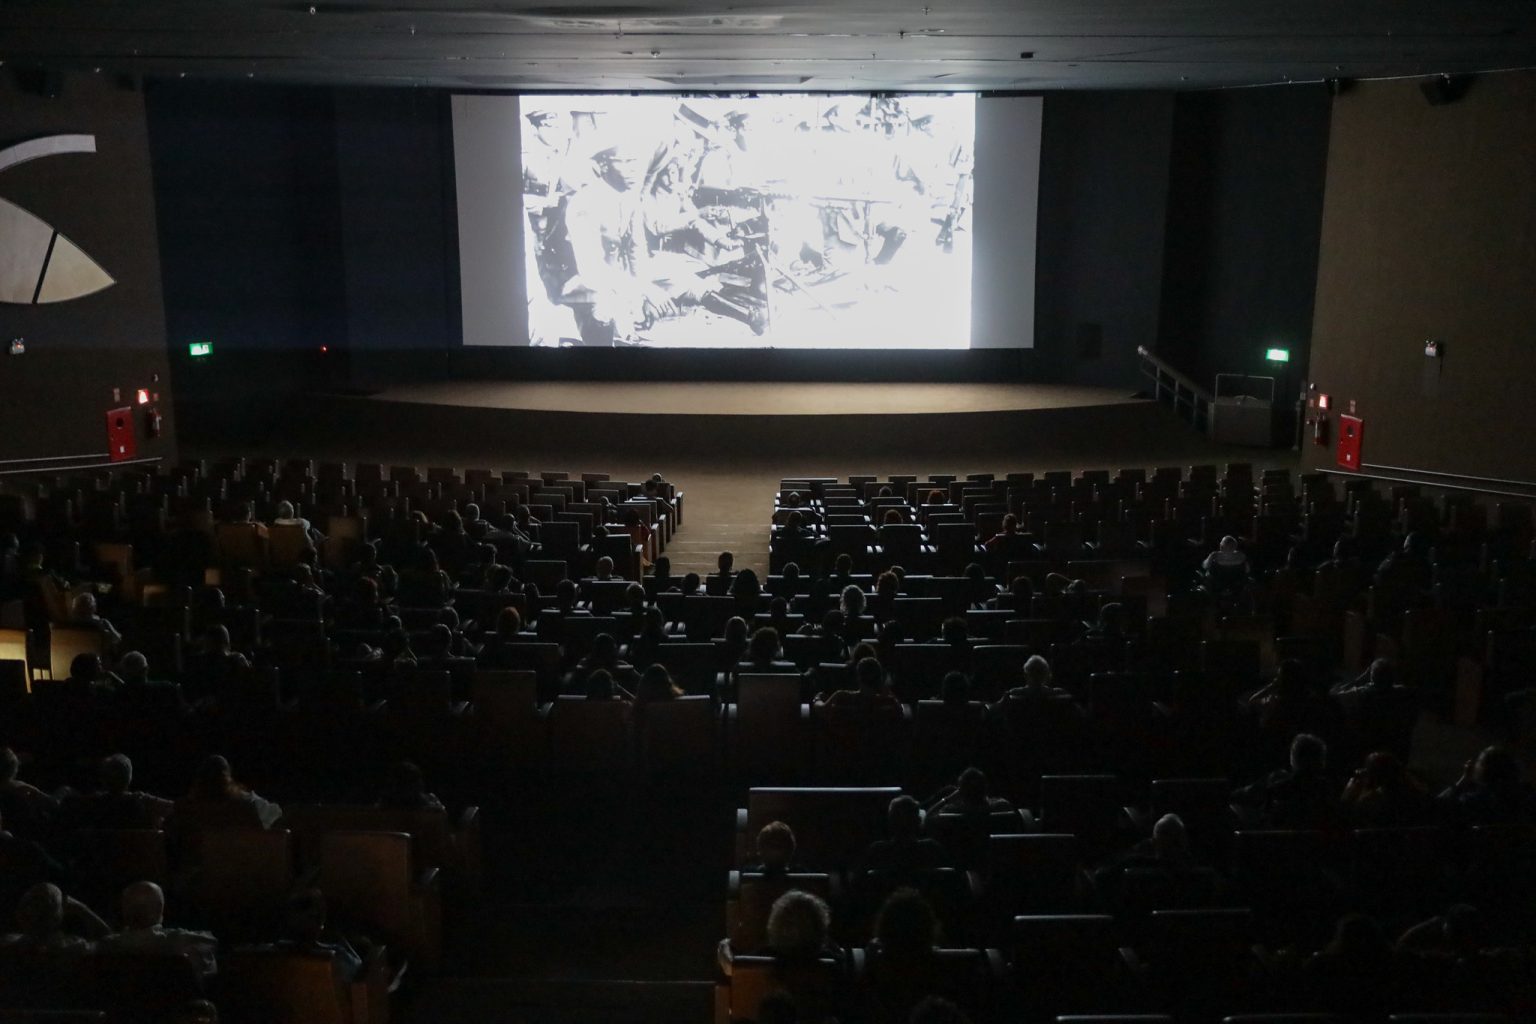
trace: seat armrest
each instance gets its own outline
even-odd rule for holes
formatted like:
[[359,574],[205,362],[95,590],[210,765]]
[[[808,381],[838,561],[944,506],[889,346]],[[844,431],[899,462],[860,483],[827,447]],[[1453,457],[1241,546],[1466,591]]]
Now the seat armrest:
[[996,985],[1002,982],[1008,977],[1008,965],[1003,953],[999,948],[986,948],[984,952],[989,980]]
[[728,898],[733,899],[737,898],[740,894],[741,880],[741,871],[737,869],[733,869],[728,872]]
[[459,832],[467,832],[473,829],[478,831],[479,825],[480,808],[476,805],[469,805],[463,809],[454,828]]
[[418,890],[432,890],[438,888],[440,884],[441,869],[437,867],[431,867],[423,870],[416,881],[415,886]]
[[370,949],[366,955],[361,970],[349,987],[349,1008],[351,1024],[388,1024],[389,1014],[389,996],[399,984],[399,976],[392,975],[387,956],[387,947],[380,945]]

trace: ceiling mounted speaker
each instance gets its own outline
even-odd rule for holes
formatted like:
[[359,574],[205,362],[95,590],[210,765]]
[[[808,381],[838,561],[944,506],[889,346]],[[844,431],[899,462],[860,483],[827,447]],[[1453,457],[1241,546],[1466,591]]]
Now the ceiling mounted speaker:
[[1438,75],[1420,82],[1420,87],[1427,102],[1432,106],[1445,105],[1457,102],[1464,96],[1472,84],[1473,75]]

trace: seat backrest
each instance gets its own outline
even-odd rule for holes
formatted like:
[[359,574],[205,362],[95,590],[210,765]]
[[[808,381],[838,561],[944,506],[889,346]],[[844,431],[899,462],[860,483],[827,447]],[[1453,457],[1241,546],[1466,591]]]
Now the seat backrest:
[[638,746],[642,767],[651,772],[676,769],[702,773],[718,763],[720,753],[719,713],[712,697],[705,694],[644,703],[636,707],[635,717],[638,730]]
[[730,980],[729,1003],[730,1022],[757,1020],[763,998],[774,991],[788,991],[801,1011],[802,1017],[811,1020],[820,1020],[842,1000],[840,994],[847,981],[840,962],[829,958],[784,969],[772,957],[750,956],[736,956],[733,961]]
[[201,836],[202,861],[199,870],[193,874],[194,903],[214,920],[224,922],[252,917],[274,922],[294,882],[295,870],[292,835],[288,829],[220,829],[206,829]]
[[0,628],[0,659],[20,661],[24,667],[29,686],[31,676],[27,645],[27,631],[23,628]]
[[72,661],[78,655],[87,653],[101,655],[107,653],[106,639],[100,631],[92,628],[83,628],[55,625],[49,625],[49,662],[51,675],[55,679],[64,679],[68,677]]
[[901,791],[899,787],[762,787],[750,789],[748,796],[747,834],[750,840],[767,823],[778,820],[789,823],[797,838],[797,856],[804,867],[814,870],[843,868],[856,862],[870,843],[884,834],[887,806]]
[[1017,915],[1013,920],[1012,943],[1016,968],[1022,979],[1056,981],[1080,977],[1102,977],[1105,968],[1113,964],[1119,954],[1114,918],[1109,915],[1087,914]]
[[578,773],[614,771],[624,769],[630,764],[632,707],[625,701],[592,701],[576,696],[560,696],[553,702],[548,715],[548,764],[551,770]]
[[1084,835],[1101,835],[1113,829],[1120,807],[1118,796],[1118,778],[1112,775],[1044,775],[1040,781],[1041,818],[1043,826],[1052,830]]
[[322,952],[274,949],[236,949],[221,958],[221,988],[225,996],[220,1002],[225,1014],[235,1024],[353,1024],[349,1005],[343,1004],[335,979],[331,957]]
[[389,942],[409,948],[412,931],[412,885],[415,879],[410,836],[403,833],[353,831],[337,831],[324,834],[320,844],[319,886],[326,896],[327,903],[337,917],[348,918],[374,928]]
[[164,885],[169,877],[166,833],[156,829],[104,829],[82,832],[79,838],[82,857],[78,866],[81,874],[96,888],[115,895],[121,887],[135,881],[150,881]]
[[450,859],[449,821],[446,812],[433,808],[380,807],[357,804],[291,804],[285,808],[282,824],[294,833],[299,862],[307,868],[318,863],[325,835],[335,832],[379,832],[404,833],[410,837],[413,862],[418,870],[444,866]]
[[268,527],[268,560],[273,567],[290,567],[298,564],[306,551],[312,550],[313,544],[308,534],[300,524],[275,524]]
[[116,1019],[124,1022],[161,1020],[166,1014],[204,995],[202,979],[191,957],[149,953],[97,952],[92,956],[91,973],[97,1004],[111,1007]]

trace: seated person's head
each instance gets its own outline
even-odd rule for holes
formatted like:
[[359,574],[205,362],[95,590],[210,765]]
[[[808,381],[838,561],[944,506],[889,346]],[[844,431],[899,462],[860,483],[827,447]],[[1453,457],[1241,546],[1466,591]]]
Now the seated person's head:
[[916,889],[902,887],[887,898],[878,912],[874,928],[875,938],[883,955],[896,956],[921,954],[932,950],[938,939],[938,922],[932,909]]
[[963,703],[969,701],[971,692],[971,685],[969,677],[964,672],[953,670],[946,673],[941,682],[941,699],[947,703]]
[[756,849],[758,858],[765,871],[782,871],[787,869],[793,861],[796,850],[796,838],[790,826],[782,821],[774,821],[764,826],[759,832],[756,838]]
[[1021,573],[1012,580],[1009,585],[1009,592],[1017,604],[1021,602],[1026,603],[1033,597],[1033,584],[1029,577]]
[[885,682],[883,669],[879,661],[873,656],[867,656],[860,659],[856,664],[855,671],[858,689],[866,693],[878,693],[883,692]]
[[26,890],[16,906],[16,921],[21,934],[36,941],[47,941],[62,932],[64,899],[59,887],[51,883],[38,883]]
[[1002,534],[1010,536],[1017,533],[1018,523],[1017,516],[1012,513],[1009,513],[1004,516],[1001,525]]
[[231,795],[236,788],[232,776],[232,770],[228,760],[219,755],[209,755],[199,765],[194,775],[193,796],[203,799],[224,799]]
[[833,633],[840,632],[844,627],[846,620],[842,611],[838,609],[830,609],[823,615],[821,626],[822,631],[826,633]]
[[636,696],[643,700],[664,700],[682,696],[682,691],[674,682],[665,666],[659,663],[648,666],[642,674],[636,689]]
[[756,598],[761,592],[759,581],[754,570],[748,568],[740,571],[732,582],[731,593],[735,596],[739,597]]
[[951,645],[962,644],[969,639],[966,620],[958,616],[952,616],[945,619],[941,626],[941,637],[944,642]]
[[853,560],[851,555],[844,553],[837,556],[834,562],[834,573],[839,576],[844,576],[851,575],[853,571]]
[[564,611],[572,610],[577,602],[578,592],[576,583],[569,579],[562,579],[556,584],[555,593],[557,607]]
[[760,663],[767,663],[776,660],[780,651],[780,638],[777,630],[770,626],[766,626],[758,629],[752,634],[749,653],[752,661]]
[[76,655],[71,662],[69,672],[70,679],[83,682],[91,682],[101,677],[103,673],[102,663],[99,655],[87,652]]
[[723,629],[723,636],[726,641],[734,645],[745,645],[748,640],[750,629],[745,619],[740,616],[734,616],[727,620]]
[[906,795],[895,797],[888,805],[887,822],[888,833],[892,839],[904,840],[915,839],[921,830],[922,816],[920,805],[913,797]]
[[671,577],[671,565],[669,557],[664,555],[658,557],[653,564],[653,576],[658,579],[666,579]]
[[1475,761],[1473,770],[1474,780],[1479,786],[1494,790],[1512,789],[1518,786],[1520,779],[1520,765],[1514,754],[1506,747],[1494,745],[1485,748],[1479,753]]
[[883,525],[900,525],[904,523],[904,518],[898,509],[892,508],[885,511],[883,518]]
[[1303,696],[1309,688],[1309,675],[1305,664],[1300,659],[1290,658],[1282,661],[1277,668],[1275,684],[1278,694],[1282,697],[1293,698]]
[[127,792],[132,782],[133,766],[127,755],[116,753],[104,759],[99,766],[98,775],[102,788],[109,794],[121,794]]
[[960,774],[957,780],[957,788],[961,803],[971,807],[986,807],[989,800],[989,780],[981,768],[969,767]]
[[231,640],[228,628],[220,623],[209,628],[205,635],[205,645],[210,652],[219,654],[228,653],[231,649]]
[[586,700],[611,700],[618,696],[613,678],[606,669],[597,669],[588,675],[586,683]]
[[144,930],[159,926],[163,920],[165,905],[164,894],[159,885],[149,881],[139,881],[125,887],[121,895],[121,911],[125,930]]
[[1027,685],[1034,688],[1041,688],[1048,687],[1052,680],[1052,670],[1046,659],[1040,655],[1031,655],[1024,664],[1023,669],[1024,678]]
[[1169,813],[1163,815],[1154,825],[1152,836],[1153,848],[1157,858],[1168,860],[1182,860],[1188,857],[1188,841],[1186,827],[1181,817],[1177,814]]
[[431,626],[426,635],[424,644],[425,652],[428,656],[446,656],[450,653],[453,643],[453,632],[450,626],[440,622]]
[[899,592],[902,579],[893,572],[887,571],[880,574],[876,581],[876,593],[883,598],[895,598]]
[[499,637],[506,638],[515,637],[522,629],[522,616],[517,608],[509,605],[501,609],[497,616],[496,627],[496,632]]
[[840,604],[845,616],[849,619],[857,618],[864,613],[866,602],[865,593],[857,586],[851,584],[843,588],[840,597]]
[[1376,751],[1366,757],[1356,776],[1363,784],[1372,789],[1397,789],[1407,782],[1406,768],[1395,754],[1385,751]]
[[1312,734],[1302,733],[1293,738],[1290,750],[1290,762],[1293,773],[1314,776],[1321,775],[1326,768],[1327,746],[1321,738]]
[[596,578],[606,580],[612,576],[614,567],[614,561],[610,556],[604,555],[597,560],[596,567]]
[[687,594],[694,594],[699,590],[701,583],[701,579],[698,573],[694,572],[690,572],[685,575],[682,587],[682,593]]
[[801,573],[798,563],[790,562],[785,565],[781,574],[784,581],[792,583],[799,580]]
[[616,663],[618,659],[618,643],[613,635],[606,633],[598,633],[592,640],[589,654],[592,661],[599,664],[608,665]]
[[15,781],[19,772],[19,757],[11,747],[2,747],[0,751],[0,785],[9,785]]
[[1221,552],[1225,554],[1234,554],[1238,552],[1238,542],[1236,537],[1231,535],[1222,536],[1219,545]]
[[478,522],[482,513],[477,503],[469,502],[465,504],[462,515],[462,519],[468,523]]
[[769,615],[776,620],[787,618],[790,607],[787,599],[781,595],[773,598],[770,602],[769,607]]
[[777,956],[791,959],[818,957],[826,944],[830,925],[830,910],[825,901],[815,895],[792,889],[778,898],[771,907],[766,929],[768,945]]
[[1098,624],[1099,631],[1108,636],[1120,636],[1123,630],[1124,606],[1118,602],[1107,602],[1099,609]]
[[734,557],[732,553],[728,551],[724,551],[719,554],[717,561],[717,568],[719,572],[723,574],[731,572],[734,564]]
[[275,514],[275,518],[280,519],[294,519],[294,507],[290,501],[284,500],[277,503]]
[[72,617],[76,621],[87,621],[95,617],[97,612],[96,598],[90,593],[80,593],[74,599],[71,606]]
[[641,583],[630,583],[625,589],[625,603],[631,610],[643,608],[646,598],[646,589]]

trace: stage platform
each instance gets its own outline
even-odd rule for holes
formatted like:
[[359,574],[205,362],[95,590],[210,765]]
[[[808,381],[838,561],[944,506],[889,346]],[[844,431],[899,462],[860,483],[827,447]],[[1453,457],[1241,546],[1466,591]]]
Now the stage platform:
[[758,416],[913,415],[1008,412],[1113,405],[1138,401],[1128,390],[1049,384],[986,383],[859,383],[591,382],[463,382],[407,385],[389,388],[370,396],[377,401],[505,410],[687,416]]
[[[740,468],[794,463],[802,473],[824,465],[834,474],[888,465],[894,473],[915,466],[978,464],[1001,468],[1205,461],[1218,457],[1214,446],[1166,407],[1134,395],[1130,389],[1018,383],[724,383],[640,382],[547,383],[466,381],[401,384],[368,394],[320,393],[306,395],[274,415],[284,423],[279,433],[344,439],[352,458],[390,451],[457,462],[472,453],[552,460],[551,465],[586,459],[646,462],[663,456],[669,466]],[[331,446],[310,442],[315,451]]]

